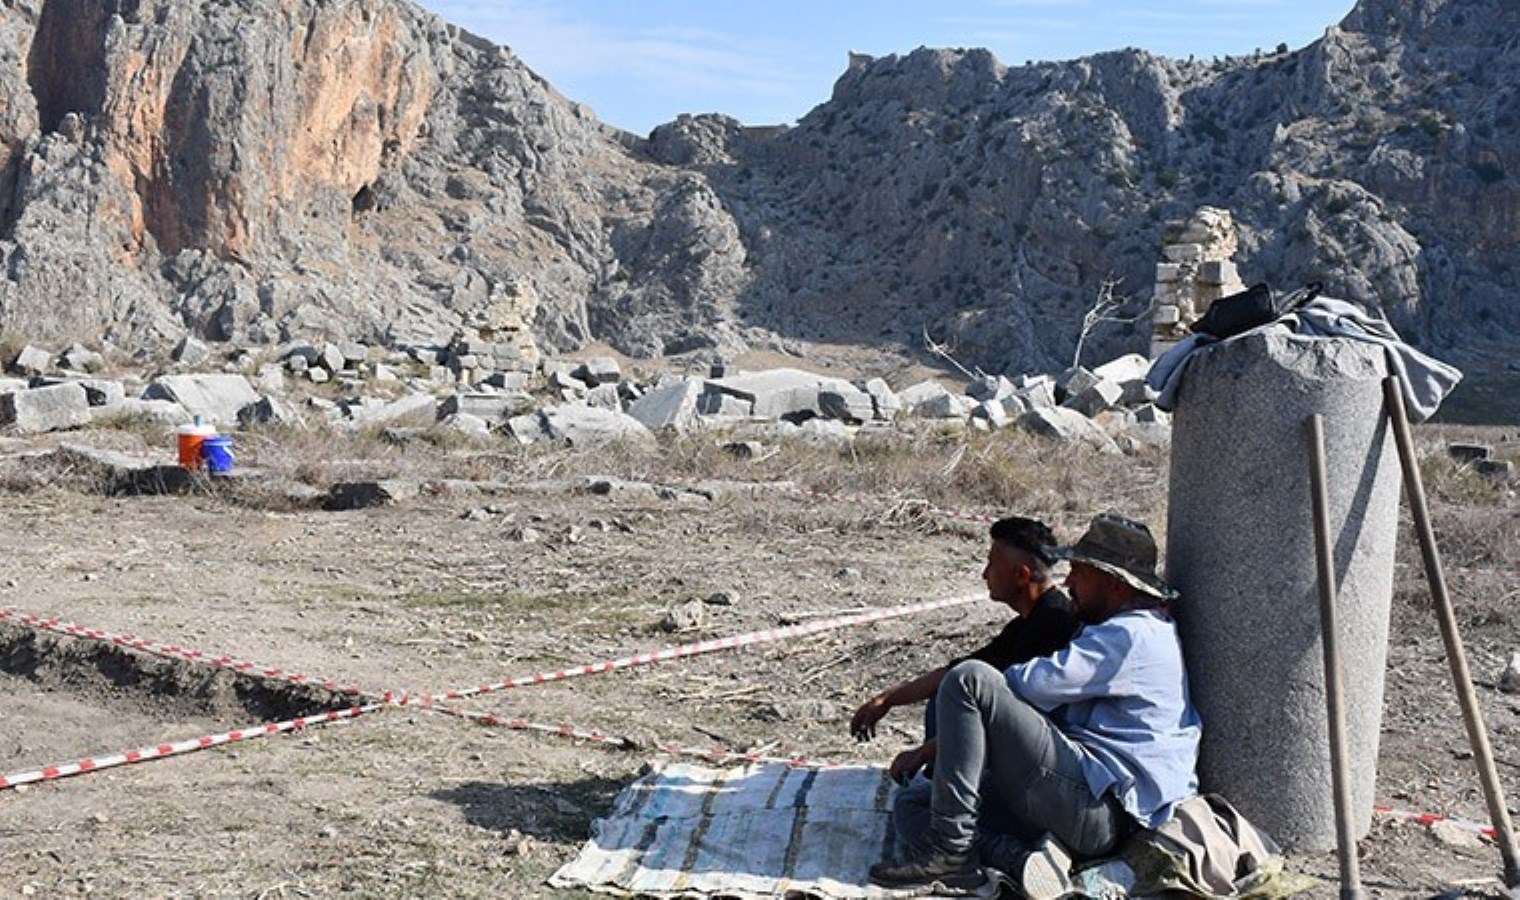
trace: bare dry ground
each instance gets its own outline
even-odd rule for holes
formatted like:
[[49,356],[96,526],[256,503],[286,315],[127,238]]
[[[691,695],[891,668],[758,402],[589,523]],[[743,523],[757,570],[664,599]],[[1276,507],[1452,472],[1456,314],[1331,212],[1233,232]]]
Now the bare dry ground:
[[[452,488],[396,507],[337,513],[293,508],[257,489],[166,497],[104,497],[82,474],[19,456],[30,448],[12,444],[0,473],[8,520],[0,539],[4,605],[382,690],[439,691],[852,609],[886,607],[979,590],[983,527],[920,514],[923,504],[1043,516],[1072,539],[1094,511],[1113,507],[1165,526],[1166,457],[1115,461],[1007,435],[966,440],[921,436],[905,447],[865,447],[848,456],[800,448],[741,464],[694,438],[649,453],[529,453],[424,442],[397,448],[369,436],[270,433],[241,439],[246,462],[317,484],[358,476],[487,477],[515,486],[490,496]],[[542,883],[587,837],[589,825],[653,755],[466,722],[416,709],[390,709],[351,721],[0,793],[0,890],[10,895],[211,896],[558,896]],[[460,706],[629,737],[836,760],[885,762],[917,736],[913,711],[893,712],[875,745],[855,746],[845,732],[850,711],[873,690],[941,662],[1001,625],[1000,607],[982,603],[794,641],[478,697]],[[0,774],[327,709],[341,698],[0,624]],[[1512,431],[1421,431],[1436,524],[1512,808],[1520,796],[1520,700],[1495,688],[1505,655],[1520,648],[1520,505],[1512,488],[1447,462],[1440,448],[1454,436],[1503,441]],[[1379,786],[1383,803],[1480,820],[1484,813],[1412,542],[1401,545]],[[1377,896],[1494,895],[1497,854],[1491,845],[1458,849],[1413,824],[1380,819],[1363,845],[1364,875]],[[822,502],[787,493],[593,495],[573,488],[593,473],[667,484],[679,476],[781,481],[870,495],[850,502]],[[667,607],[727,591],[734,605],[709,607],[705,626],[674,635],[659,629]],[[124,448],[162,440],[161,435],[110,431],[88,440]],[[1293,858],[1294,868],[1333,880],[1333,857]]]

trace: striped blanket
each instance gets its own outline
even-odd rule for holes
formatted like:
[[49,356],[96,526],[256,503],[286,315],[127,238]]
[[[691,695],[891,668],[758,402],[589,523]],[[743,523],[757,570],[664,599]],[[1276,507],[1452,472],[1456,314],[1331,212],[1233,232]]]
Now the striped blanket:
[[893,897],[893,893],[868,885],[867,871],[891,844],[890,801],[893,785],[885,769],[874,767],[803,769],[771,764],[715,769],[684,763],[667,763],[641,778],[620,793],[609,816],[594,823],[593,836],[576,858],[549,879],[552,886],[585,888],[606,893],[660,897],[724,896],[737,898],[791,896],[834,898]]

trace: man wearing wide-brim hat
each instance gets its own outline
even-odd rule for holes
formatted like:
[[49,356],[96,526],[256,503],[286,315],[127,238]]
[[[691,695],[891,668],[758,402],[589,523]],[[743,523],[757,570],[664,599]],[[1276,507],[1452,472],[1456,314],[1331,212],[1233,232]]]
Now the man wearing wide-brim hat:
[[1072,564],[1066,583],[1083,626],[1067,649],[1000,671],[978,660],[962,663],[947,673],[937,693],[939,748],[934,773],[931,832],[917,858],[884,862],[871,869],[872,882],[891,887],[975,888],[985,880],[972,848],[978,817],[995,807],[1002,824],[1029,846],[1019,870],[1011,873],[1029,897],[1057,897],[1068,892],[1071,861],[1107,857],[1136,828],[1156,828],[1170,818],[1173,806],[1197,793],[1196,763],[1201,724],[1189,698],[1180,645],[1168,608],[1175,595],[1156,574],[1157,546],[1145,525],[1117,515],[1101,514],[1074,547],[1053,549]]

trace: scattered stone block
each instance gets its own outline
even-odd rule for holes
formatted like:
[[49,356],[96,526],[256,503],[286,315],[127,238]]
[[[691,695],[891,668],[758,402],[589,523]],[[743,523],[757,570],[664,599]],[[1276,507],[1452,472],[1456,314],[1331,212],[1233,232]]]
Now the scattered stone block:
[[670,633],[694,630],[703,627],[707,621],[707,607],[702,601],[692,600],[667,609],[660,623],[661,630]]
[[520,444],[525,446],[549,439],[545,429],[543,417],[540,411],[511,417],[506,422],[504,429],[506,433]]
[[35,434],[74,428],[90,423],[92,416],[91,408],[84,388],[76,383],[66,383],[0,395],[0,424],[11,426],[16,431],[23,434]]
[[1512,654],[1505,668],[1498,681],[1499,689],[1503,692],[1511,694],[1520,694],[1520,650]]
[[300,424],[300,417],[296,410],[283,400],[273,397],[265,397],[238,410],[237,421],[241,426],[275,424],[288,425]]
[[446,429],[479,438],[488,438],[491,432],[490,425],[485,419],[466,413],[455,413],[444,417],[439,424]]
[[614,384],[622,380],[622,373],[616,360],[610,357],[594,357],[584,361],[574,370],[574,374],[582,381],[593,387],[602,384]]
[[244,376],[237,374],[187,374],[163,376],[151,383],[143,394],[143,399],[165,399],[177,402],[193,415],[199,415],[212,424],[229,424],[236,421],[237,414],[243,407],[258,401],[260,397]]
[[49,352],[28,344],[21,349],[11,364],[11,370],[24,375],[42,375],[52,367],[53,358]]
[[429,394],[417,393],[405,395],[388,402],[378,401],[351,408],[349,412],[350,417],[355,425],[368,425],[389,423],[411,418],[420,421],[432,422],[438,418],[439,402]]
[[88,349],[81,344],[75,343],[65,350],[60,359],[62,367],[78,372],[95,373],[105,368],[105,359],[102,354]]
[[1473,469],[1477,474],[1499,480],[1509,480],[1513,473],[1513,465],[1509,460],[1485,459],[1473,463]]
[[850,386],[846,387],[836,386],[820,391],[818,397],[819,410],[822,416],[847,422],[861,423],[875,418],[875,403],[870,394]]
[[916,413],[919,406],[936,398],[951,393],[945,387],[935,380],[927,380],[915,384],[898,392],[897,397],[903,411],[911,414]]
[[594,448],[621,442],[650,446],[655,443],[652,433],[635,418],[617,411],[567,405],[541,410],[542,428],[551,440],[568,444],[576,448]]
[[1016,389],[1014,397],[1018,398],[1027,409],[1035,409],[1056,407],[1056,400],[1053,381],[1045,377],[1041,380],[1035,381],[1025,386]]
[[629,405],[626,413],[653,431],[669,429],[682,434],[691,429],[697,422],[698,399],[702,396],[704,388],[702,380],[690,378],[671,378],[662,380],[652,389]]
[[920,403],[913,407],[913,412],[922,418],[955,419],[964,418],[968,411],[969,399],[946,392]]
[[898,396],[882,378],[872,378],[865,383],[865,390],[872,400],[874,418],[881,421],[893,421],[902,408],[902,403]]
[[354,368],[368,361],[370,355],[369,348],[364,344],[357,342],[344,342],[337,345],[337,349],[344,361],[342,368]]
[[622,403],[617,383],[610,382],[599,384],[587,391],[585,401],[589,407],[621,411]]
[[1138,379],[1143,381],[1147,375],[1151,366],[1150,360],[1140,354],[1130,353],[1116,358],[1093,369],[1092,373],[1099,378],[1121,384]]
[[819,395],[822,390],[853,390],[853,386],[839,379],[828,378],[799,370],[782,368],[708,381],[698,407],[700,413],[712,415],[722,407],[722,396],[731,396],[748,403],[750,415],[767,418],[799,420],[820,415]]
[[986,399],[977,404],[973,409],[971,415],[975,421],[984,422],[992,429],[1000,429],[1008,426],[1012,421],[1002,402],[996,399]]
[[1115,382],[1100,378],[1082,390],[1069,396],[1063,405],[1091,418],[1103,410],[1111,409],[1118,405],[1124,393],[1124,388]]
[[413,481],[390,479],[387,480],[346,482],[335,484],[330,491],[322,507],[330,511],[343,511],[363,509],[395,504],[413,499],[420,494],[420,483]]
[[851,436],[848,426],[843,422],[835,419],[813,418],[801,423],[798,438],[804,443],[825,449],[843,451],[850,446]]
[[393,383],[398,382],[400,378],[396,371],[388,365],[384,363],[377,363],[373,368],[373,378],[378,383]]
[[530,375],[525,372],[495,372],[485,377],[481,383],[487,386],[513,392],[526,391],[530,383]]
[[1079,412],[1064,407],[1035,408],[1019,417],[1017,424],[1022,429],[1066,444],[1084,445],[1103,453],[1118,454],[1123,453],[1114,440],[1097,425]]
[[177,426],[191,421],[193,417],[184,407],[175,402],[167,400],[146,400],[138,398],[126,398],[115,403],[104,406],[91,408],[91,422],[120,418],[138,418],[169,426]]
[[1451,458],[1459,462],[1474,462],[1491,458],[1493,452],[1492,447],[1486,445],[1467,443],[1453,443],[1448,445],[1448,453]]
[[1076,366],[1063,371],[1055,380],[1055,397],[1057,401],[1063,402],[1068,398],[1079,394],[1095,384],[1100,380],[1093,372],[1081,366]]
[[976,400],[1000,400],[1014,393],[1015,387],[1013,383],[1004,376],[987,376],[973,380],[968,386],[966,394]]
[[461,392],[447,398],[437,406],[436,415],[439,419],[454,415],[470,415],[494,424],[502,423],[512,416],[531,412],[533,405],[533,398],[525,393],[517,392],[507,393]]
[[293,374],[302,374],[308,371],[311,367],[310,361],[304,355],[294,354],[285,359],[285,368]]
[[335,374],[346,368],[346,358],[342,350],[336,344],[328,343],[321,348],[315,361],[316,364],[330,373]]
[[178,364],[186,366],[196,366],[204,363],[211,357],[211,350],[206,344],[190,335],[185,335],[175,346],[171,352],[171,359]]

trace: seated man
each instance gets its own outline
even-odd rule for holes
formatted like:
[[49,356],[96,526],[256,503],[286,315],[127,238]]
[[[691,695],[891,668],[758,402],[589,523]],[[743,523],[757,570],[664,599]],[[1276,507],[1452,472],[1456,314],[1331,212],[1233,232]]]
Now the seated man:
[[998,816],[1001,828],[1023,840],[1028,848],[1012,871],[1029,897],[1057,897],[1071,889],[1067,876],[1072,856],[1083,859],[1107,856],[1137,827],[1154,828],[1169,819],[1173,805],[1197,792],[1195,768],[1201,725],[1189,699],[1180,645],[1166,606],[1174,594],[1155,574],[1157,552],[1153,538],[1142,524],[1108,514],[1097,516],[1076,546],[1058,553],[1072,562],[1067,584],[1083,627],[1066,649],[1001,671],[975,659],[957,665],[943,679],[937,694],[938,740],[927,838],[909,855],[872,867],[871,881],[884,887],[970,889],[985,881],[973,849],[979,817]]
[[1022,517],[1008,517],[995,522],[990,529],[990,543],[982,576],[988,587],[989,599],[1009,607],[1017,614],[993,640],[972,653],[873,696],[856,711],[850,723],[851,734],[860,742],[874,739],[876,723],[892,709],[929,700],[925,718],[925,742],[896,756],[892,765],[893,778],[902,783],[933,761],[936,746],[933,698],[945,674],[954,666],[969,659],[983,661],[1000,671],[1065,647],[1080,626],[1069,598],[1055,582],[1049,551],[1056,541],[1045,523]]

